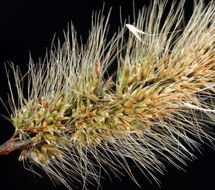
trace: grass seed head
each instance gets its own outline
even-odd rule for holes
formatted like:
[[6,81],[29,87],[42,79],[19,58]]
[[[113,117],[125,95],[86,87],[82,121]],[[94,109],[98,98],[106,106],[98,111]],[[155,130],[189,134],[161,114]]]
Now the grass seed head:
[[[125,26],[122,31],[107,42],[106,35],[108,21],[100,13],[94,19],[88,41],[85,46],[79,46],[76,40],[76,34],[72,27],[71,34],[67,34],[63,45],[57,47],[53,46],[44,62],[39,63],[29,62],[28,81],[28,96],[24,98],[19,70],[12,66],[14,73],[18,95],[18,108],[11,89],[11,106],[12,112],[11,119],[15,128],[14,139],[23,142],[30,139],[31,143],[23,147],[19,160],[29,161],[43,168],[49,176],[63,183],[68,189],[72,189],[71,185],[73,180],[79,181],[85,189],[89,180],[94,180],[99,184],[100,174],[98,169],[108,166],[115,172],[119,172],[122,167],[136,183],[126,158],[132,159],[146,175],[158,182],[155,173],[163,173],[165,168],[161,160],[165,160],[180,168],[180,163],[184,164],[186,160],[193,158],[192,148],[198,148],[198,143],[206,141],[212,143],[213,137],[205,122],[215,122],[214,94],[215,88],[215,6],[211,3],[205,8],[203,1],[196,1],[192,16],[186,26],[182,28],[184,17],[184,1],[180,1],[177,6],[174,0],[162,26],[161,22],[167,1],[152,1],[151,9],[145,8],[140,12],[136,22],[126,25],[130,33],[129,38],[124,39]],[[110,64],[118,57],[119,67],[116,73],[117,77],[115,82],[112,75],[105,81],[104,76]],[[124,40],[127,40],[127,44],[124,55],[120,50]]]

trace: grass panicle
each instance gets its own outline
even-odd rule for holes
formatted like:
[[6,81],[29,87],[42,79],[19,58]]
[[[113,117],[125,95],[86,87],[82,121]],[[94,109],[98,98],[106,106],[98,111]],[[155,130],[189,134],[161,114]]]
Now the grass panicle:
[[[206,143],[213,147],[214,132],[210,128],[208,123],[215,123],[215,107],[214,103],[215,79],[215,9],[213,1],[206,6],[203,1],[195,1],[193,13],[187,24],[184,25],[184,0],[177,3],[173,1],[168,13],[164,14],[168,2],[160,0],[151,2],[150,8],[145,7],[140,11],[136,21],[125,26],[107,42],[108,17],[106,20],[101,13],[94,17],[90,34],[86,45],[79,46],[73,26],[71,32],[65,33],[65,42],[57,47],[53,45],[43,62],[35,63],[30,59],[28,74],[28,94],[26,98],[22,91],[22,76],[17,68],[12,65],[17,89],[18,100],[15,99],[11,85],[11,120],[16,130],[11,141],[4,146],[8,151],[0,153],[5,154],[20,147],[21,151],[19,159],[29,164],[30,168],[32,163],[44,169],[50,177],[64,184],[68,189],[72,189],[73,181],[79,181],[84,189],[88,189],[88,184],[96,182],[100,186],[100,170],[103,169],[108,175],[107,167],[115,174],[119,174],[122,168],[138,184],[127,160],[132,160],[145,175],[159,183],[156,174],[165,172],[165,160],[180,169],[187,161],[194,158],[194,150],[199,149],[199,143]],[[108,69],[115,59],[119,62],[115,81],[113,76],[107,76]],[[129,32],[129,37],[125,38],[125,31]],[[123,46],[126,41],[126,48]]]

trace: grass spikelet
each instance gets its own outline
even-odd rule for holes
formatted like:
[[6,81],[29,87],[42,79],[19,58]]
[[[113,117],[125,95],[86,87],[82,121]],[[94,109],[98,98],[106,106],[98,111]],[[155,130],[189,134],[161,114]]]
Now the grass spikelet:
[[[17,89],[18,101],[15,100],[10,82],[11,96],[11,120],[15,128],[15,132],[12,138],[0,147],[0,154],[6,154],[16,149],[21,149],[19,160],[32,163],[44,169],[50,177],[64,184],[68,189],[72,189],[73,181],[77,181],[82,184],[83,189],[87,189],[89,183],[94,182],[100,185],[100,168],[106,172],[106,166],[114,173],[120,173],[122,168],[138,184],[128,163],[128,159],[132,160],[144,174],[159,183],[155,173],[163,173],[165,169],[164,162],[168,162],[179,168],[188,161],[194,158],[193,149],[198,149],[200,143],[206,143],[212,146],[214,134],[207,124],[215,122],[215,108],[214,103],[215,79],[215,7],[212,2],[206,7],[202,1],[196,1],[193,13],[188,23],[184,27],[184,5],[185,1],[173,2],[167,16],[164,12],[168,1],[153,1],[150,8],[144,8],[140,11],[136,23],[128,24],[116,35],[106,42],[106,37],[108,21],[99,13],[93,21],[87,44],[79,47],[73,27],[71,34],[66,32],[64,44],[57,47],[53,45],[44,62],[35,63],[30,59],[28,74],[28,94],[26,98],[22,91],[22,77],[18,69],[12,64]],[[108,71],[108,67],[116,58],[119,63],[115,81],[113,80],[114,76],[104,77]],[[124,34],[128,27],[129,37],[125,39]],[[122,44],[126,41],[126,48],[122,51]]]

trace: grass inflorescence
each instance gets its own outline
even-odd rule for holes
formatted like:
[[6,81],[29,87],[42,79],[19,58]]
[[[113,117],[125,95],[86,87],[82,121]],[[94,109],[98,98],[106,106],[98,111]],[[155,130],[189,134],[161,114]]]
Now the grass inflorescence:
[[[212,2],[205,7],[203,1],[196,1],[193,13],[188,23],[184,26],[184,0],[177,4],[174,1],[163,23],[164,10],[168,1],[154,1],[151,5],[151,9],[144,8],[139,13],[137,22],[127,25],[130,33],[129,37],[125,40],[124,34],[126,30],[125,26],[107,42],[106,38],[108,22],[101,14],[97,15],[92,23],[92,29],[87,44],[79,47],[73,27],[65,36],[65,43],[57,47],[53,45],[45,60],[39,63],[29,62],[28,79],[28,95],[25,99],[22,90],[20,71],[12,65],[14,73],[18,95],[18,108],[11,87],[11,107],[12,111],[11,120],[15,128],[15,132],[12,138],[14,145],[6,146],[6,154],[15,148],[16,143],[22,143],[16,147],[22,149],[19,160],[29,161],[43,168],[49,176],[63,183],[68,189],[72,189],[72,181],[77,180],[86,188],[89,181],[94,180],[100,184],[100,170],[108,166],[112,172],[119,172],[122,167],[131,177],[136,182],[128,163],[128,159],[132,160],[144,174],[151,177],[157,182],[156,173],[163,173],[165,169],[164,162],[165,160],[179,168],[187,161],[194,158],[192,150],[198,148],[200,142],[205,142],[213,144],[213,133],[207,124],[215,122],[215,108],[214,103],[215,79],[215,7]],[[113,76],[104,77],[108,72],[108,68],[115,59],[119,62],[115,81]],[[122,46],[126,40],[126,48]]]

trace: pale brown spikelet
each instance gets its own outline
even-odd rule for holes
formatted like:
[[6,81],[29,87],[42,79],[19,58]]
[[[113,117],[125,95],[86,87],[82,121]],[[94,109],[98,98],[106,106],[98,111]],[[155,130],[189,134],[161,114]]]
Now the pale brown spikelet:
[[[213,144],[214,134],[209,129],[207,122],[215,123],[215,108],[214,103],[215,81],[215,7],[212,1],[206,8],[203,1],[196,1],[192,16],[188,23],[183,28],[184,10],[184,0],[176,4],[175,0],[161,25],[167,0],[151,2],[151,9],[145,8],[139,12],[137,22],[123,26],[122,30],[108,42],[106,42],[106,30],[108,22],[99,14],[92,27],[88,42],[85,46],[78,47],[74,30],[72,28],[72,44],[68,33],[62,47],[53,47],[44,63],[34,63],[30,61],[28,74],[29,80],[28,96],[24,99],[19,72],[12,66],[17,86],[19,107],[17,107],[11,90],[11,104],[12,112],[11,119],[15,128],[15,133],[10,141],[0,148],[2,154],[6,154],[17,148],[23,149],[18,159],[33,163],[45,170],[50,177],[63,183],[68,189],[72,189],[73,180],[80,182],[83,189],[87,189],[92,180],[100,186],[100,169],[107,167],[116,174],[123,168],[132,179],[137,183],[128,163],[128,159],[132,160],[144,174],[159,182],[155,174],[165,172],[165,160],[179,168],[188,160],[194,159],[193,148],[198,149],[199,143],[204,142]],[[113,81],[113,75],[107,79],[103,78],[109,66],[118,57],[119,66],[117,72],[117,80]],[[130,33],[129,38],[125,39],[124,34],[127,26]],[[121,45],[126,40],[127,45],[123,54]]]

